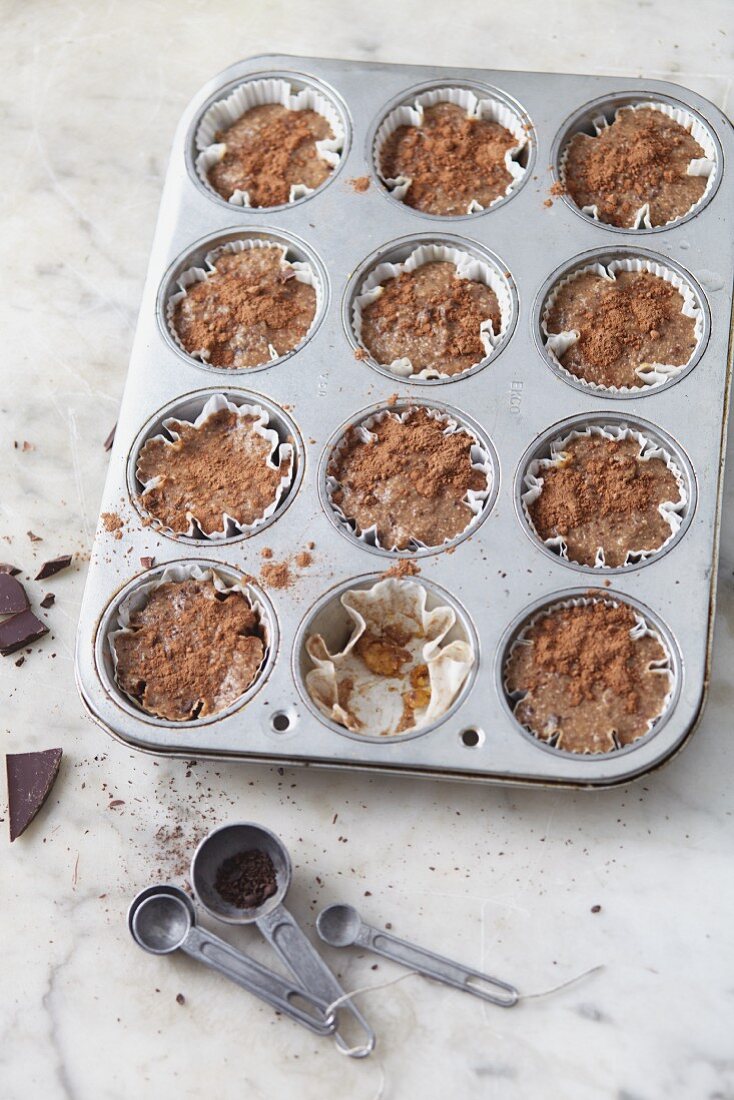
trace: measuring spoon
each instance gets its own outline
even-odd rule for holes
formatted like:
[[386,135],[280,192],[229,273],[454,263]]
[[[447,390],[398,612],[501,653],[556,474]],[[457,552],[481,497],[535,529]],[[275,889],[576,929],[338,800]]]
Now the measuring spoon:
[[[149,887],[140,892],[133,901],[128,912],[128,924],[131,934],[138,945],[152,954],[165,955],[179,950],[230,979],[284,1014],[320,1035],[333,1034],[336,1026],[335,1016],[327,1014],[328,1001],[322,1001],[298,985],[283,978],[196,924],[195,909],[189,897],[177,887],[162,884]],[[295,998],[315,1007],[319,1015],[314,1015],[292,1002]]]
[[[200,903],[210,914],[227,923],[238,924],[254,923],[285,964],[306,989],[319,1000],[329,1004],[344,996],[344,991],[331,971],[283,904],[292,876],[292,867],[288,851],[278,837],[269,830],[256,824],[245,822],[225,825],[213,830],[199,845],[192,860],[191,880],[195,894]],[[239,908],[225,901],[215,887],[217,874],[223,862],[231,857],[253,849],[263,851],[269,855],[275,869],[277,885],[275,894],[254,908]],[[375,1046],[375,1034],[358,1009],[350,1002],[338,1009],[351,1014],[365,1037],[360,1046],[349,1043],[338,1028],[334,1038],[342,1052],[353,1057],[365,1057]]]
[[[501,1007],[511,1007],[518,1001],[519,993],[513,986],[375,928],[364,922],[356,908],[347,904],[333,904],[320,912],[316,925],[318,934],[324,942],[334,947],[359,946],[405,966],[430,978],[474,995]],[[505,995],[499,995],[495,990],[501,990]]]

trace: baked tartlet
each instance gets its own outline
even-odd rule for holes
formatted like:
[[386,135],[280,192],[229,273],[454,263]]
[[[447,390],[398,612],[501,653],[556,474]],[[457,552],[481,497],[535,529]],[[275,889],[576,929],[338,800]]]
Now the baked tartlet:
[[673,684],[669,655],[660,638],[631,606],[620,602],[595,599],[550,609],[534,617],[512,647],[503,672],[516,719],[538,739],[564,751],[582,754],[607,753],[633,743],[648,733],[667,708]]

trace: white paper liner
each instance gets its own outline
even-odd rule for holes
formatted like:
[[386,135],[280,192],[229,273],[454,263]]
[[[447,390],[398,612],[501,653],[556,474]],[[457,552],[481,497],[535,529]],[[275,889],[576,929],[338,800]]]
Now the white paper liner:
[[[605,265],[593,263],[577,269],[557,283],[546,300],[541,318],[541,330],[546,351],[556,368],[568,378],[593,391],[624,394],[644,392],[644,387],[661,386],[685,370],[700,346],[704,333],[704,316],[688,281],[672,269],[656,261],[631,256],[623,259],[616,259]],[[555,334],[548,333],[547,324],[550,313],[561,289],[584,274],[594,274],[612,283],[619,271],[632,272],[646,272],[662,279],[674,287],[683,297],[682,315],[694,319],[694,333],[696,344],[687,363],[678,365],[653,362],[640,365],[634,372],[644,382],[642,387],[604,385],[589,381],[570,371],[562,364],[561,358],[579,339],[578,331],[570,330]]]
[[[324,117],[329,124],[334,136],[316,141],[315,146],[319,157],[333,169],[338,165],[345,137],[341,116],[331,101],[310,85],[296,92],[288,81],[275,78],[267,78],[244,82],[225,98],[216,102],[204,113],[196,132],[195,142],[198,153],[195,164],[197,174],[206,187],[214,194],[219,194],[211,185],[208,179],[209,170],[225,156],[226,143],[216,143],[215,135],[231,126],[249,110],[267,104],[279,104],[290,110],[298,111],[310,109]],[[311,193],[315,190],[301,183],[291,185],[288,201],[292,203]],[[227,201],[235,205],[247,207],[252,206],[247,190],[236,190]]]
[[[649,665],[650,670],[668,677],[669,686],[659,714],[648,721],[646,731],[626,746],[620,745],[614,736],[616,748],[609,752],[615,753],[638,744],[641,739],[649,733],[667,712],[676,687],[676,683],[669,646],[659,632],[650,625],[636,608],[624,601],[601,595],[593,598],[583,597],[574,598],[547,605],[539,610],[525,623],[505,656],[503,672],[503,688],[514,712],[516,707],[528,694],[523,691],[511,692],[507,684],[507,668],[513,652],[518,646],[533,644],[527,640],[527,634],[537,622],[553,612],[570,608],[588,606],[600,601],[609,607],[626,606],[634,613],[635,625],[630,632],[630,637],[634,640],[647,636],[654,638],[661,646],[665,654],[664,658]],[[593,753],[588,750],[581,752],[556,748],[557,734],[549,740],[545,740],[516,719],[521,726],[540,742],[574,756],[592,756],[596,758],[610,753]]]
[[[674,218],[665,223],[660,223],[660,227],[673,224],[701,205],[705,201],[715,182],[717,170],[717,152],[708,129],[692,114],[683,108],[660,102],[647,101],[618,107],[614,115],[614,122],[619,116],[621,111],[649,109],[659,111],[685,128],[704,151],[704,157],[692,159],[688,165],[687,174],[691,176],[702,176],[708,178],[703,195],[685,213]],[[650,218],[650,203],[646,203],[636,211],[631,230],[653,228]],[[562,188],[566,189],[566,168],[570,147],[570,138],[562,153],[559,164],[559,178]],[[611,124],[604,115],[600,114],[591,121],[597,136]],[[596,204],[578,208],[585,214],[596,221],[601,221]]]
[[[494,472],[490,455],[473,432],[448,414],[425,406],[410,406],[398,411],[386,410],[375,413],[346,431],[336,446],[329,461],[329,467],[337,458],[354,431],[362,442],[368,442],[375,435],[369,430],[389,416],[404,421],[409,414],[423,408],[429,417],[446,424],[444,434],[449,435],[460,431],[474,440],[470,453],[471,467],[485,474],[487,481],[486,488],[481,490],[468,490],[464,499],[473,516],[461,534],[445,540],[439,545],[449,545],[458,537],[462,537],[478,523],[493,488]],[[360,542],[392,552],[406,553],[395,546],[383,547],[377,536],[376,524],[359,532],[354,521],[349,519],[333,499],[333,494],[339,487],[340,481],[326,472],[326,492],[329,503],[335,514],[351,535]],[[428,548],[426,544],[413,538],[407,550],[414,551]]]
[[[449,605],[440,604],[427,611],[427,589],[418,581],[387,577],[365,590],[353,589],[342,594],[340,600],[352,625],[352,631],[345,647],[331,655],[322,634],[312,634],[305,640],[306,651],[316,667],[306,674],[306,684],[310,697],[325,716],[352,731],[368,736],[398,736],[402,733],[412,733],[437,721],[448,711],[464,683],[477,657],[470,641],[457,639],[441,645],[456,622],[456,613]],[[424,636],[415,638],[406,645],[417,664],[425,663],[429,671],[430,697],[428,706],[416,709],[414,724],[405,730],[397,730],[403,715],[402,691],[411,690],[408,677],[392,678],[373,674],[355,652],[356,643],[368,627],[374,626],[374,633],[380,636],[386,622],[414,628],[419,623]],[[348,679],[353,681],[348,713],[338,702],[338,683]]]
[[[261,436],[270,446],[271,450],[264,463],[272,469],[278,469],[279,465],[274,460],[276,453],[280,456],[283,464],[287,465],[287,473],[282,476],[273,499],[261,516],[251,524],[243,524],[224,512],[222,516],[222,528],[214,531],[207,531],[191,511],[186,514],[189,526],[186,532],[177,532],[164,524],[146,509],[156,530],[175,538],[182,534],[193,538],[200,532],[207,540],[216,541],[234,537],[238,534],[250,534],[265,523],[276,511],[284,495],[292,484],[294,473],[294,450],[292,444],[281,441],[277,432],[268,426],[270,419],[270,413],[261,406],[254,404],[235,405],[221,394],[216,394],[209,398],[196,419],[188,422],[195,428],[201,428],[210,417],[225,409],[233,413],[239,418],[251,416],[256,418],[250,429]],[[171,416],[162,422],[167,435],[160,434],[147,438],[145,443],[155,439],[170,445],[180,438],[175,426],[183,422],[180,417]],[[143,482],[136,469],[136,475],[142,487],[139,497],[141,506],[145,509],[144,491],[159,487],[163,479],[160,475]]]
[[[531,518],[530,506],[541,496],[544,484],[543,472],[549,468],[561,466],[565,449],[571,441],[592,436],[615,441],[635,440],[640,446],[639,458],[644,462],[655,458],[662,459],[675,478],[680,494],[679,502],[667,501],[660,504],[658,508],[659,513],[671,529],[670,535],[658,548],[649,550],[628,550],[624,566],[636,565],[660,553],[671,541],[679,531],[688,503],[688,496],[683,475],[673,458],[660,446],[640,432],[621,427],[589,425],[582,430],[574,430],[550,443],[550,457],[533,460],[529,465],[523,477],[524,490],[521,496],[523,512],[531,530],[540,538]],[[542,540],[546,546],[552,549],[564,560],[569,561],[566,543],[560,535]],[[593,568],[606,569],[603,547],[598,547]]]
[[[195,564],[175,564],[167,566],[160,576],[137,586],[120,604],[115,614],[115,624],[108,634],[107,640],[111,656],[114,680],[119,691],[129,699],[138,710],[156,717],[161,717],[147,710],[136,697],[124,691],[120,685],[117,676],[118,659],[115,644],[116,638],[122,634],[134,635],[136,631],[130,625],[132,615],[146,605],[152,592],[167,582],[181,582],[188,579],[203,581],[211,580],[217,590],[223,593],[237,591],[242,593],[257,616],[264,635],[264,654],[261,666],[251,684],[242,692],[243,696],[257,682],[265,665],[270,644],[269,620],[261,603],[254,598],[245,581],[227,582],[212,568],[203,569]],[[197,719],[165,719],[170,722],[179,724]],[[235,705],[235,701],[220,713]]]
[[[170,294],[166,303],[165,313],[168,330],[173,340],[182,353],[206,365],[209,361],[210,351],[206,349],[187,350],[180,339],[175,326],[176,307],[186,296],[189,287],[205,280],[216,273],[216,260],[224,254],[267,248],[281,251],[281,268],[289,267],[293,270],[295,279],[314,288],[316,295],[316,305],[312,327],[320,315],[323,303],[323,287],[312,265],[304,260],[288,260],[288,246],[268,239],[244,237],[216,247],[205,255],[203,267],[193,266],[184,270],[175,282],[179,289]],[[230,371],[243,371],[256,369],[259,365],[252,367],[231,367],[215,368]],[[281,357],[273,346],[269,345],[268,349],[271,362]]]
[[[499,332],[495,333],[490,318],[479,325],[479,335],[485,356],[471,367],[485,361],[502,341],[512,319],[512,300],[507,282],[493,266],[464,251],[444,245],[420,245],[401,263],[382,262],[373,269],[362,284],[352,307],[352,321],[354,336],[361,347],[371,355],[369,350],[362,341],[362,311],[380,297],[384,291],[383,284],[405,272],[412,272],[431,262],[447,262],[456,266],[456,278],[484,283],[496,294],[500,308],[501,322]],[[455,378],[466,372],[451,376],[430,366],[415,373],[410,358],[405,356],[388,363],[379,363],[400,377],[425,378]]]
[[516,137],[516,145],[505,152],[504,164],[511,177],[503,196],[499,196],[485,207],[473,198],[467,206],[466,214],[473,214],[493,206],[516,189],[527,170],[516,158],[528,144],[528,134],[520,116],[508,106],[499,100],[487,97],[478,98],[471,90],[459,87],[444,87],[423,93],[415,98],[411,104],[403,104],[390,111],[377,130],[374,143],[374,154],[375,167],[379,177],[392,196],[403,202],[413,181],[407,176],[386,177],[381,170],[381,151],[387,139],[401,126],[419,127],[423,125],[425,109],[447,102],[464,109],[469,118],[497,122]]

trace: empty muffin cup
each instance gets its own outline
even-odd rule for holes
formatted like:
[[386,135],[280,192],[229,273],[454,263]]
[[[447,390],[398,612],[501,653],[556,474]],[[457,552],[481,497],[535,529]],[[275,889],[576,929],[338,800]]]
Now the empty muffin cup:
[[464,615],[442,591],[414,578],[387,577],[361,585],[347,584],[319,604],[300,631],[296,658],[298,673],[307,702],[338,729],[357,737],[373,738],[409,736],[426,731],[444,719],[467,685],[478,661],[473,632]]
[[487,92],[474,91],[465,87],[444,86],[420,93],[389,111],[377,129],[373,145],[375,169],[379,179],[392,197],[425,214],[451,218],[478,213],[497,204],[515,191],[527,173],[530,127],[517,108]]
[[711,132],[699,117],[676,102],[627,100],[623,98],[593,104],[593,113],[570,126],[561,149],[558,172],[560,186],[579,210],[593,220],[617,229],[647,230],[672,225],[698,210],[711,194],[716,182],[718,158],[716,145]]
[[677,678],[676,665],[671,646],[640,608],[607,594],[596,597],[582,596],[548,604],[521,624],[508,646],[502,664],[503,687],[509,707],[519,725],[541,743],[557,751],[588,757],[614,753],[634,745],[658,728],[671,706]]
[[339,163],[345,140],[345,125],[342,113],[326,91],[299,78],[292,81],[274,77],[245,81],[224,97],[216,101],[204,112],[195,132],[195,171],[205,189],[236,206],[273,208],[296,202],[328,182]]
[[400,377],[414,379],[451,379],[487,362],[504,340],[513,320],[513,299],[507,279],[493,264],[456,247],[437,243],[419,245],[401,262],[381,262],[374,267],[360,285],[351,310],[352,329],[358,345],[377,365]]

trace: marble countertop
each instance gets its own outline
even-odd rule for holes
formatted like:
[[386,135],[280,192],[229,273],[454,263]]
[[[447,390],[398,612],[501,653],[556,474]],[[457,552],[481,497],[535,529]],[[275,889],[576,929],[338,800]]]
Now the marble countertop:
[[[306,7],[246,0],[20,4],[4,4],[1,73],[4,145],[0,168],[6,258],[0,302],[3,356],[0,402],[0,557],[35,573],[38,563],[62,551],[78,554],[73,569],[53,579],[52,633],[19,669],[10,658],[0,662],[0,736],[5,751],[64,746],[62,772],[43,814],[12,848],[2,839],[0,926],[4,945],[0,994],[0,1093],[4,1100],[126,1100],[130,1097],[391,1098],[435,1097],[592,1100],[723,1100],[734,1095],[734,921],[731,715],[734,704],[734,478],[725,498],[713,680],[706,716],[691,746],[665,769],[628,788],[597,794],[477,787],[304,771],[154,760],[107,739],[86,715],[73,684],[75,626],[106,468],[103,440],[116,419],[170,141],[178,115],[197,87],[239,56],[276,51],[376,60],[639,75],[672,79],[698,90],[732,114],[733,37],[728,0],[652,2],[478,2],[314,0]],[[366,996],[361,1003],[380,1033],[374,1057],[356,1063],[184,958],[154,959],[132,946],[123,919],[131,895],[158,876],[181,880],[193,844],[209,826],[243,816],[274,827],[291,847],[297,871],[288,904],[311,931],[315,913],[329,901],[350,900],[375,922],[536,992],[602,963],[605,970],[552,997],[529,1001],[508,1013],[415,978]],[[395,976],[391,964],[326,950],[348,988]],[[254,930],[244,928],[229,937],[266,960]]]

